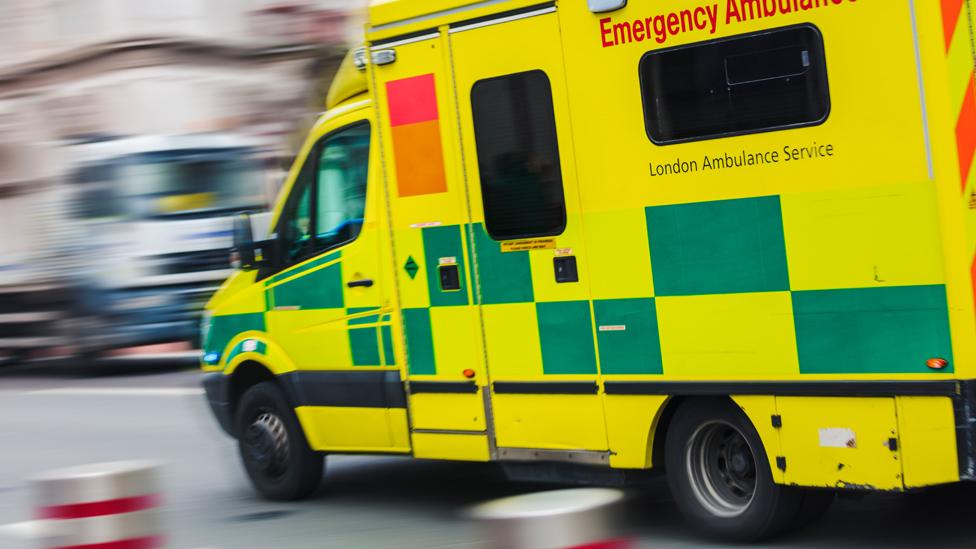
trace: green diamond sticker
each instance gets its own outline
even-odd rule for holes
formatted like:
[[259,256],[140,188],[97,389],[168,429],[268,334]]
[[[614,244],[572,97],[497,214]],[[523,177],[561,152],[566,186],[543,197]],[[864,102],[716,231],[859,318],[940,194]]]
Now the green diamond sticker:
[[413,256],[409,256],[404,266],[404,270],[407,272],[411,279],[414,279],[419,269],[417,264],[412,257]]

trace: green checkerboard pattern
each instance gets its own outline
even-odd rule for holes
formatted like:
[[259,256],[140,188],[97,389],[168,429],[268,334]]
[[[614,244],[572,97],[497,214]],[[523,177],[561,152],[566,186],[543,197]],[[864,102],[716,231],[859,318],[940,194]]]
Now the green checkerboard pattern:
[[[656,298],[775,292],[790,292],[800,374],[928,373],[924,358],[940,356],[951,360],[952,355],[945,288],[941,285],[805,291],[792,291],[780,196],[762,197],[647,207],[645,213],[653,281],[654,297],[535,303],[544,374],[594,374],[598,370],[607,375],[664,374],[668,366],[663,361]],[[461,242],[472,230],[480,279],[480,295],[483,306],[535,302],[529,252],[501,252],[500,244],[490,238],[482,224],[423,228],[430,307],[469,305],[467,292],[441,292],[436,275],[439,257],[457,257],[463,283],[467,281]],[[432,330],[428,309],[404,310],[412,374],[435,374]]]
[[663,371],[655,305],[654,298],[637,298],[632,299],[595,300],[593,304],[598,331],[597,335],[601,370],[602,374],[659,374]]
[[213,353],[223,353],[232,339],[240,333],[248,331],[265,331],[266,327],[264,313],[247,313],[230,315],[214,316],[211,320],[211,326],[205,341],[202,342],[204,354]]
[[924,373],[930,371],[924,364],[924,357],[935,356],[945,358],[952,364],[952,351],[950,339],[945,288],[941,285],[884,288],[850,289],[792,292],[792,297],[801,373],[818,374],[850,373],[853,367],[860,373]]
[[409,308],[402,311],[407,341],[408,367],[410,375],[432,375],[436,373],[433,338],[431,326],[430,311],[426,308]]
[[[376,324],[379,320],[379,314],[373,314],[362,316],[357,316],[348,319],[347,324],[352,361],[354,366],[378,366],[382,364],[382,360],[380,356],[379,335]],[[375,308],[348,308],[345,313],[350,316],[375,311]]]
[[655,292],[657,296],[702,295],[790,290],[780,204],[778,196],[652,207],[646,211]]
[[544,374],[597,374],[597,368],[592,333],[592,325],[588,301],[567,301],[565,302],[548,302],[536,303],[543,368]]
[[[271,290],[274,307],[298,307],[304,310],[315,309],[336,309],[344,307],[344,302],[341,266],[338,262],[275,286]],[[296,271],[288,271],[287,275],[291,276]],[[311,268],[302,268],[302,273]],[[326,261],[316,261],[320,264]]]
[[[425,267],[426,265],[429,298],[432,306],[469,305],[468,294],[464,275],[466,271],[461,240],[462,232],[459,226],[442,226],[422,229],[422,235],[425,253]],[[459,267],[461,286],[460,290],[441,291],[439,277],[435,276],[438,272],[438,267],[441,259],[453,258]]]

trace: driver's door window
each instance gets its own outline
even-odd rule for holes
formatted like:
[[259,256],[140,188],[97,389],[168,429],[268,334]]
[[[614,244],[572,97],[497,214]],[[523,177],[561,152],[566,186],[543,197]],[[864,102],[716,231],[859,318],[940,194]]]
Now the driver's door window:
[[369,125],[364,123],[347,128],[327,138],[320,151],[318,159],[316,237],[316,246],[321,252],[356,239],[362,228],[365,209],[370,132]]
[[307,175],[311,172],[307,163],[301,171],[284,213],[281,230],[282,251],[285,266],[293,264],[312,255],[314,250],[312,231],[312,187],[309,183]]
[[364,218],[369,157],[370,127],[367,123],[359,123],[335,132],[316,144],[303,165],[284,210],[279,227],[282,256],[281,268],[287,267],[355,240],[361,232]]

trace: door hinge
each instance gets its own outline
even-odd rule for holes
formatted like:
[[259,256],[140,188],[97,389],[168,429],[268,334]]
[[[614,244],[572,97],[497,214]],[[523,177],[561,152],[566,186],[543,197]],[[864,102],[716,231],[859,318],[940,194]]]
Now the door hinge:
[[778,456],[774,459],[776,459],[776,465],[778,469],[784,472],[786,471],[786,458],[783,456]]
[[782,419],[781,415],[776,414],[771,416],[771,421],[772,427],[777,428],[781,428],[782,426]]
[[890,437],[887,442],[887,446],[889,450],[894,452],[898,450],[898,442],[897,438],[893,437]]

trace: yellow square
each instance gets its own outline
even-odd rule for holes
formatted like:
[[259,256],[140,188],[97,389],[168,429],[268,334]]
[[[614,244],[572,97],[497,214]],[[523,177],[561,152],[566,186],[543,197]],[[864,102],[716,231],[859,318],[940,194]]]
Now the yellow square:
[[278,343],[299,368],[343,369],[352,367],[352,357],[346,323],[345,309],[318,309],[316,310],[271,311],[266,314],[267,327],[274,341]]
[[448,307],[431,307],[430,314],[435,362],[437,366],[437,373],[440,378],[462,380],[467,379],[462,375],[463,370],[470,368],[475,370],[480,378],[483,374],[480,362],[482,356],[480,330],[476,308],[469,306],[452,306]]
[[[378,307],[380,303],[380,285],[383,281],[379,279],[380,275],[380,264],[378,260],[379,242],[380,235],[374,227],[362,232],[356,240],[342,248],[341,269],[342,274],[341,279],[344,307],[349,308],[369,308]],[[367,279],[374,280],[374,287],[349,287],[346,283],[353,280]]]
[[[532,278],[534,300],[538,302],[565,301],[576,301],[589,299],[589,295],[586,283],[586,266],[589,259],[589,250],[583,249],[583,237],[580,227],[580,216],[576,214],[568,214],[566,228],[563,233],[553,238],[555,240],[553,249],[532,250],[528,251]],[[574,283],[557,283],[555,279],[554,258],[562,255],[572,255],[576,257],[580,282]]]
[[534,395],[494,394],[492,400],[497,445],[501,447],[558,449],[565,450],[607,450],[608,446],[602,402],[597,395]]
[[609,212],[596,212],[585,215],[587,264],[591,291],[594,299],[605,299],[654,297],[653,283],[645,213],[643,207]]
[[935,190],[931,183],[921,183],[788,195],[782,196],[782,210],[791,289],[800,290],[943,284],[944,278]]
[[798,373],[798,365],[791,298],[789,292],[766,292],[737,294],[656,298],[664,374],[674,379],[713,379],[782,378],[795,377]]
[[543,374],[541,351],[538,330],[535,303],[518,303],[486,305],[482,308],[487,346],[488,367],[493,380],[528,380],[541,378]]

